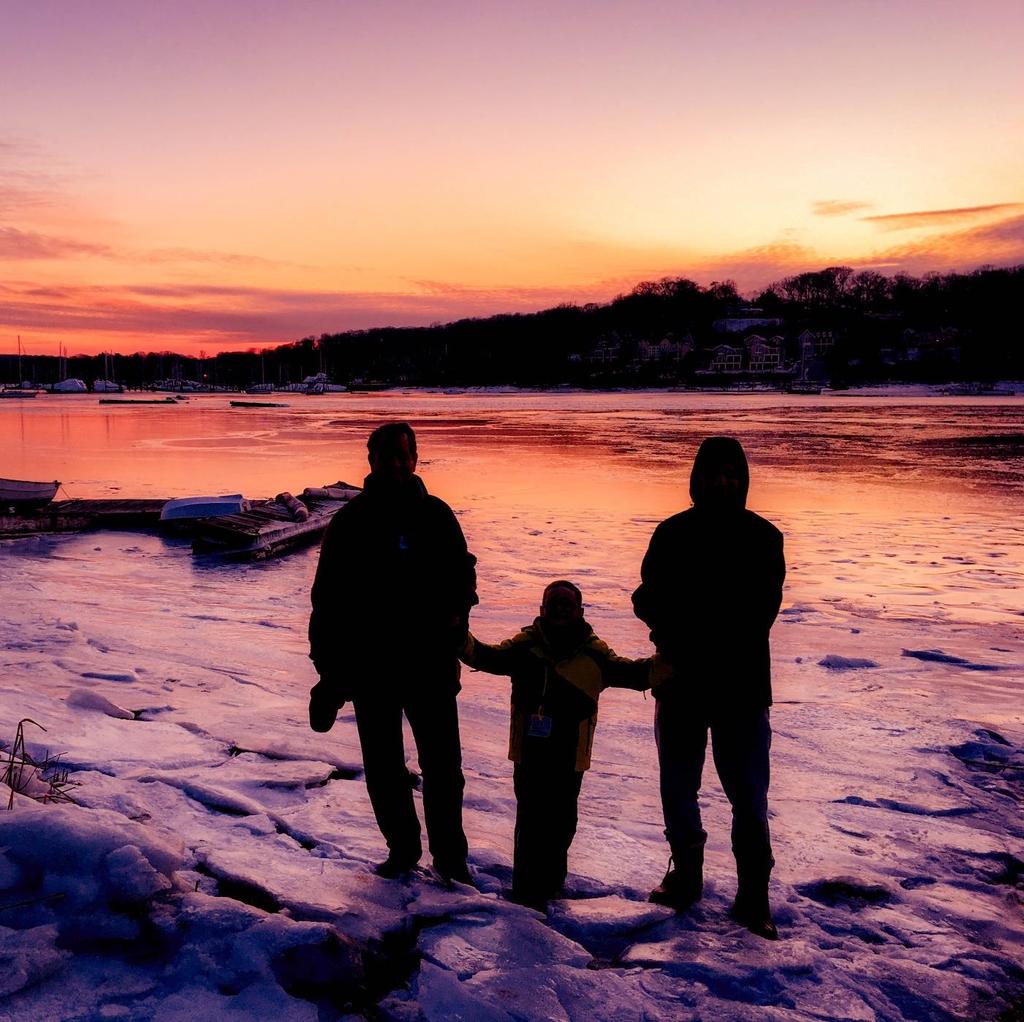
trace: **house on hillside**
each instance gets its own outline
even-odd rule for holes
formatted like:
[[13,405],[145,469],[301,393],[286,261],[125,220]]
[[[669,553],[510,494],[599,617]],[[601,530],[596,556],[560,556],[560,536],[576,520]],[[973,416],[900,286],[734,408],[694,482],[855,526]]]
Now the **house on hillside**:
[[806,328],[798,337],[798,348],[802,359],[821,358],[833,347],[835,342],[833,332],[829,330],[812,331]]
[[742,371],[743,349],[723,344],[711,349],[712,357],[708,368],[712,372],[738,372]]
[[753,334],[746,338],[745,345],[747,352],[747,358],[748,370],[753,373],[766,373],[777,372],[781,368],[782,350],[781,345],[773,343],[758,334]]
[[587,357],[589,362],[600,364],[614,363],[619,360],[621,352],[621,344],[617,338],[605,337],[598,340]]
[[637,356],[640,362],[657,362],[662,361],[679,362],[695,347],[689,334],[685,339],[677,341],[666,337],[658,342],[640,341],[637,348]]

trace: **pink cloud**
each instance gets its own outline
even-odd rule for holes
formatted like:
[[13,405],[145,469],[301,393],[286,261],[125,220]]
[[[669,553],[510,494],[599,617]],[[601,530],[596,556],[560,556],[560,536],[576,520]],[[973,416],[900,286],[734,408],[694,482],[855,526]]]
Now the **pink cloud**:
[[17,260],[37,260],[60,259],[87,256],[106,256],[110,254],[110,250],[107,246],[78,241],[74,239],[21,230],[13,227],[0,227],[0,259]]

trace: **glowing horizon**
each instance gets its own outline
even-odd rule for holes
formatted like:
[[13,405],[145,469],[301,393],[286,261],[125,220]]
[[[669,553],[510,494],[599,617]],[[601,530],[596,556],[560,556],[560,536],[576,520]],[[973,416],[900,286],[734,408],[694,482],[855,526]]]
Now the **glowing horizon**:
[[310,334],[534,310],[566,301],[606,301],[643,279],[685,275],[701,283],[730,278],[746,293],[788,274],[835,264],[917,273],[1024,263],[1024,116],[1021,111],[1024,10],[1018,4],[981,0],[969,13],[953,3],[823,5],[787,0],[769,9],[752,2],[539,5],[385,2],[369,10],[316,1],[295,9],[268,2],[183,2],[168,8],[110,0],[86,6],[43,2],[8,11],[0,50],[0,326],[0,351],[15,351],[16,334],[33,354],[176,349],[191,354],[281,344]]

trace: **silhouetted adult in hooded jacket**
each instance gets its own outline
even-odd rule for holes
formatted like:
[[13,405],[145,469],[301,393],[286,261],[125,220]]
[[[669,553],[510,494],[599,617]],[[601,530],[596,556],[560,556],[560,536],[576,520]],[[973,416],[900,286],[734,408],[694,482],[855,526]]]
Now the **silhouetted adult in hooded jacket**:
[[774,863],[769,836],[767,800],[771,735],[769,708],[772,704],[769,633],[780,607],[785,570],[782,534],[776,527],[745,507],[749,483],[748,465],[741,444],[732,437],[710,437],[700,445],[689,480],[693,507],[664,521],[656,528],[641,567],[641,584],[633,595],[634,612],[651,628],[651,638],[660,654],[672,664],[672,677],[654,690],[661,793],[672,862],[663,883],[651,893],[652,900],[682,909],[701,897],[705,832],[702,826],[698,798],[709,731],[715,766],[733,811],[732,843],[740,883],[732,915],[762,937],[777,937],[768,902],[768,879]]
[[402,714],[408,719],[416,744],[421,772],[425,825],[435,870],[445,879],[469,882],[466,839],[462,823],[463,776],[456,696],[460,690],[458,652],[466,638],[470,607],[476,603],[474,558],[469,552],[458,520],[445,502],[429,494],[415,471],[417,456],[415,433],[406,423],[389,423],[372,432],[368,442],[370,469],[363,491],[337,512],[326,533],[311,594],[310,655],[321,679],[311,692],[310,721],[315,730],[329,730],[340,704],[353,701],[369,798],[390,854],[376,869],[381,876],[396,877],[416,866],[421,856],[420,826],[415,810],[402,733]]

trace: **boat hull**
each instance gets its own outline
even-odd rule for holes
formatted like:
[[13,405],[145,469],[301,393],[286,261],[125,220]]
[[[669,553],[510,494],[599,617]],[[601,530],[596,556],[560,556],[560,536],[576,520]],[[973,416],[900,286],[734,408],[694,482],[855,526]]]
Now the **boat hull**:
[[24,509],[44,506],[52,501],[60,485],[59,481],[47,482],[40,482],[6,479],[0,479],[0,506]]

